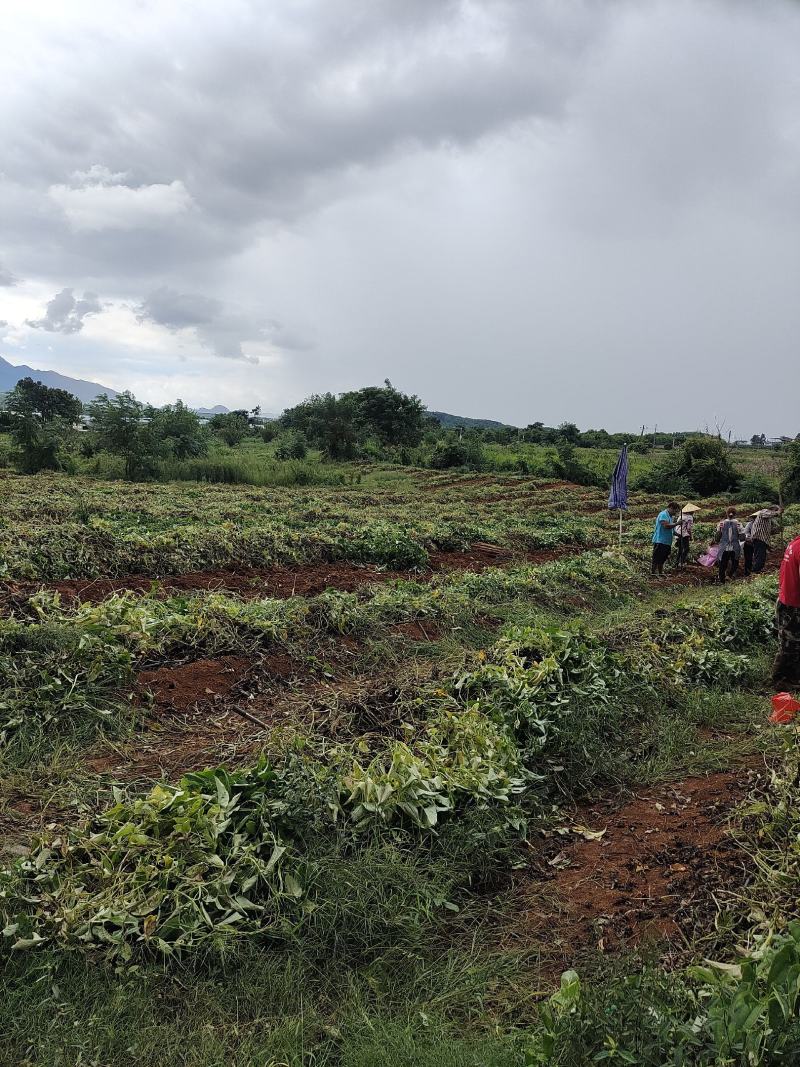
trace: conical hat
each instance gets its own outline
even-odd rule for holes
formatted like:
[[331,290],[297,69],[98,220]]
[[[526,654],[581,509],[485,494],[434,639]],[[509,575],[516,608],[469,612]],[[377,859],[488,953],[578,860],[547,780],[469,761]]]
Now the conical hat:
[[687,503],[681,508],[682,513],[693,513],[701,510],[701,507],[693,503]]

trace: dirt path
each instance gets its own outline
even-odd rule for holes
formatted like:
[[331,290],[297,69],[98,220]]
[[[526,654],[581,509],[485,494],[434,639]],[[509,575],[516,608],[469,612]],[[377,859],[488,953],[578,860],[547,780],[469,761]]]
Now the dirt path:
[[664,941],[681,948],[691,939],[693,928],[705,919],[706,930],[715,910],[714,892],[727,885],[741,885],[747,880],[747,861],[725,830],[725,819],[753,785],[759,770],[755,763],[727,771],[665,783],[640,793],[618,807],[602,800],[578,813],[564,836],[551,831],[535,858],[535,873],[521,881],[513,891],[514,919],[507,933],[518,944],[549,932],[552,960],[557,968],[596,951],[612,952],[647,941]]

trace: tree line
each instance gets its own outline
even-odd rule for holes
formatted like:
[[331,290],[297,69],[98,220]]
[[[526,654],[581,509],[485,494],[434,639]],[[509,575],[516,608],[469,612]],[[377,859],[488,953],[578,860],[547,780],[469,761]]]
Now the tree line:
[[[501,445],[514,459],[502,469],[533,474],[521,444],[547,445],[548,475],[581,484],[605,486],[608,472],[599,472],[580,459],[580,448],[616,449],[626,444],[635,452],[649,452],[655,437],[595,430],[582,431],[570,421],[553,428],[536,421],[523,428],[505,426],[446,428],[428,414],[420,398],[397,390],[390,381],[339,394],[315,394],[283,412],[279,419],[259,426],[259,407],[214,415],[206,424],[180,400],[159,408],[143,403],[126,391],[111,398],[102,394],[86,407],[71,393],[24,378],[7,394],[0,415],[0,429],[10,434],[13,448],[11,458],[19,471],[77,470],[77,456],[86,459],[103,452],[119,458],[125,479],[140,480],[158,477],[161,465],[168,460],[181,461],[203,457],[217,441],[233,449],[254,437],[273,444],[272,454],[277,461],[304,460],[310,448],[318,450],[327,461],[384,460],[438,469],[463,468],[478,470],[487,465],[486,446]],[[655,439],[664,452],[638,479],[637,489],[706,495],[718,492],[751,493],[746,499],[762,499],[775,490],[761,478],[743,479],[732,464],[730,451],[721,439],[710,435],[660,434]],[[800,440],[787,443],[788,454],[782,488],[785,500],[800,500]],[[754,435],[753,446],[763,447],[767,439]],[[89,429],[78,432],[86,415]]]

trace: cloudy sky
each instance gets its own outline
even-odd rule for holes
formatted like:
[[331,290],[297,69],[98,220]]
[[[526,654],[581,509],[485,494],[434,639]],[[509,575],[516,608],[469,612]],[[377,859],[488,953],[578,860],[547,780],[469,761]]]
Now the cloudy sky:
[[460,0],[144,0],[0,0],[0,354],[11,361],[94,379],[150,400],[280,409],[311,393],[391,380],[435,408],[517,422],[574,420],[584,427],[702,427],[718,421],[738,434],[798,432],[800,312],[800,4],[790,0]]

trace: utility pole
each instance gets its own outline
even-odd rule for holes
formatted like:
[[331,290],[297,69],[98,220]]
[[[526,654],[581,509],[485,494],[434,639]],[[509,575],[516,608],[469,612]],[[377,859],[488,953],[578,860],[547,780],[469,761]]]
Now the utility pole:
[[653,448],[657,447],[656,446],[657,425],[656,423],[654,427],[653,440]]

